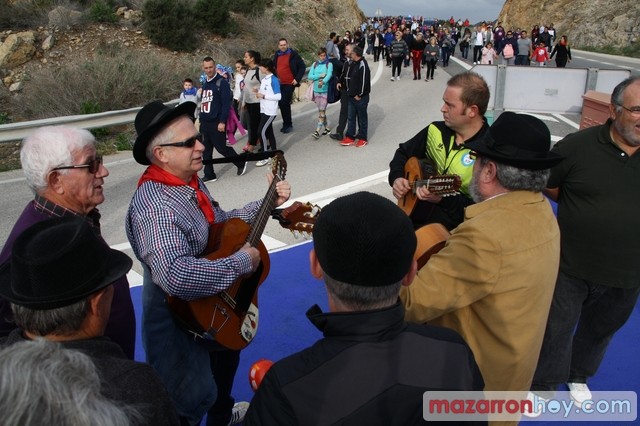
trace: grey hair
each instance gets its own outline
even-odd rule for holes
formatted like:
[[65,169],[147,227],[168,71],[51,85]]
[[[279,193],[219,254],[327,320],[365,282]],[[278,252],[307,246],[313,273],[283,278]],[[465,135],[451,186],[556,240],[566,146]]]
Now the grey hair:
[[87,298],[73,304],[59,308],[47,310],[36,310],[10,303],[15,323],[24,330],[37,335],[42,336],[53,334],[61,336],[72,334],[80,329],[85,318],[89,310],[89,299]]
[[101,394],[101,381],[95,365],[89,356],[76,350],[66,349],[60,344],[42,339],[19,342],[0,350],[0,411],[3,425],[12,426],[38,426],[43,424],[72,426],[79,425],[108,426],[127,426],[140,417],[135,410],[110,400]]
[[628,86],[635,82],[640,80],[640,76],[633,76],[626,79],[617,85],[614,89],[611,96],[611,102],[615,107],[617,113],[621,112],[623,102],[623,98],[624,92]]
[[152,163],[154,162],[154,156],[153,152],[155,147],[161,144],[170,143],[175,137],[175,132],[172,126],[166,125],[152,137],[146,148],[145,153],[147,159]]
[[478,157],[481,166],[492,160],[496,165],[497,180],[503,187],[511,191],[522,190],[536,192],[540,192],[546,187],[550,174],[550,169],[536,170],[532,170],[520,168],[498,162],[485,157]]
[[395,304],[398,298],[402,281],[385,286],[369,287],[354,285],[336,280],[330,277],[325,272],[324,279],[328,292],[347,307],[355,311],[362,311],[383,308]]
[[[37,194],[47,189],[47,177],[50,171],[57,167],[72,165],[73,159],[73,153],[90,145],[95,146],[95,138],[88,130],[65,126],[46,126],[38,129],[24,139],[21,146],[20,158],[23,171],[29,187]],[[70,170],[61,170],[60,173],[68,173]]]

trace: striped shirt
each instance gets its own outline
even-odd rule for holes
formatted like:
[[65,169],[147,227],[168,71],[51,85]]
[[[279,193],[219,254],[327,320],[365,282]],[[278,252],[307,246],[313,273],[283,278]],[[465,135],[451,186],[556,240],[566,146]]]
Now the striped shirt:
[[[209,232],[209,224],[199,206],[195,190],[188,186],[170,186],[157,182],[149,181],[140,186],[135,192],[128,210],[125,227],[128,239],[137,258],[149,267],[154,283],[161,287],[165,293],[187,300],[191,300],[216,294],[226,289],[241,276],[252,271],[251,257],[245,251],[239,251],[227,257],[213,260],[198,257],[206,248]],[[211,201],[214,209],[216,224],[232,218],[239,218],[249,223],[253,221],[261,205],[261,201],[252,202],[239,209],[226,212],[221,209],[211,196],[203,182],[199,180],[199,185]]]

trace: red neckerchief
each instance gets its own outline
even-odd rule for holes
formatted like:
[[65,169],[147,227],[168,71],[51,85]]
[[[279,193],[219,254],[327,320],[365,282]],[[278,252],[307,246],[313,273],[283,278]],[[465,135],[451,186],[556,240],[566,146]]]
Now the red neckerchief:
[[197,175],[195,173],[188,184],[174,175],[166,171],[154,164],[153,164],[148,167],[140,178],[137,186],[139,187],[144,183],[148,181],[152,181],[171,186],[180,186],[187,185],[195,190],[199,206],[206,218],[209,224],[213,224],[215,219],[212,203],[205,193],[200,189]]

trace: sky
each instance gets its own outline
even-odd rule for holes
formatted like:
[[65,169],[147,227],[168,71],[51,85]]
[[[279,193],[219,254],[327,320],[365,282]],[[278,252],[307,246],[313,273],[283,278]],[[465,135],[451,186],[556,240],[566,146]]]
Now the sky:
[[472,24],[478,22],[485,20],[495,20],[500,12],[506,0],[358,0],[358,4],[361,10],[368,16],[375,16],[377,8],[381,10],[383,16],[414,15],[444,19],[448,19],[453,15],[455,20],[468,18]]

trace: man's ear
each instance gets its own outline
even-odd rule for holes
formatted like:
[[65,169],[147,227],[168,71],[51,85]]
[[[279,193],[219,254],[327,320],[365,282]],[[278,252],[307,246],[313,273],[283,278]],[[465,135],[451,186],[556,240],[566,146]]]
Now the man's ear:
[[47,176],[47,187],[55,193],[60,195],[64,193],[64,189],[62,183],[62,174],[57,171],[50,171]]
[[323,270],[319,262],[314,248],[310,252],[309,256],[310,266],[310,271],[312,275],[313,276],[318,279],[322,280],[323,278]]
[[403,279],[402,282],[402,286],[410,286],[413,281],[417,273],[417,262],[414,258],[412,261],[410,269]]

